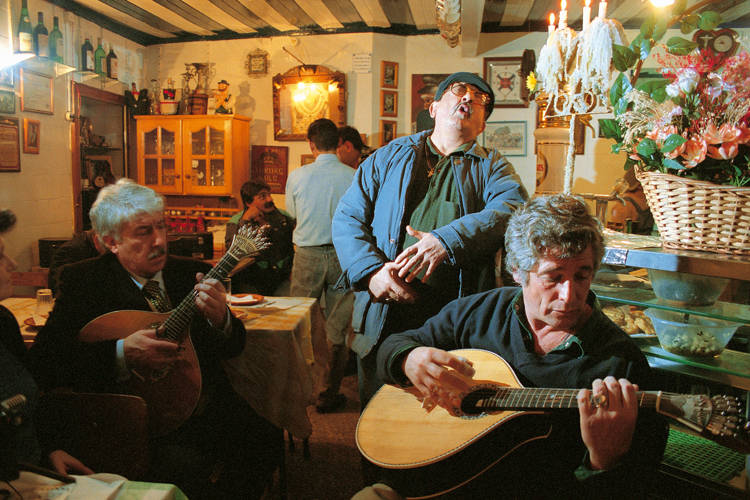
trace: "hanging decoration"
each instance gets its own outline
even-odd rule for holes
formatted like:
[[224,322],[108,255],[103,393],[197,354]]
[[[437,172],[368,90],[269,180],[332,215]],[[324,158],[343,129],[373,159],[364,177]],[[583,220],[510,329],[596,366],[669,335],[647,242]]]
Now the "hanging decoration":
[[452,48],[457,47],[459,40],[459,35],[461,31],[461,0],[436,0],[436,18],[438,29],[448,45]]

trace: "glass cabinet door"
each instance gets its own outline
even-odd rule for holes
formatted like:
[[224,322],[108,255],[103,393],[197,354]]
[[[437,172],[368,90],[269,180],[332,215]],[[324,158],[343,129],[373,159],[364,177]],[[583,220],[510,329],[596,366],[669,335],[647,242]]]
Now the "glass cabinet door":
[[185,192],[196,194],[222,194],[226,192],[225,168],[225,144],[229,135],[226,129],[227,120],[196,120],[185,124],[185,143],[188,149],[186,152],[189,169],[185,171]]
[[141,142],[139,150],[143,152],[139,160],[139,177],[144,185],[151,187],[161,193],[173,193],[178,194],[182,192],[183,184],[183,176],[180,166],[181,151],[177,142],[179,135],[179,121],[173,122],[161,122],[151,127],[147,127],[140,133],[138,138]]

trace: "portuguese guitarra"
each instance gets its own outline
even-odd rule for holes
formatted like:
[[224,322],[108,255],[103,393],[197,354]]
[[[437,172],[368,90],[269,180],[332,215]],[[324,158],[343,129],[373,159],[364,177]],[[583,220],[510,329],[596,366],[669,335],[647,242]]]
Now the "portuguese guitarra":
[[[416,388],[403,388],[387,385],[379,390],[360,416],[356,432],[356,441],[361,452],[370,461],[389,470],[403,487],[398,493],[410,498],[428,498],[453,490],[477,477],[519,446],[548,436],[551,429],[545,414],[553,410],[578,409],[578,389],[523,388],[505,359],[491,352],[473,349],[451,351],[472,361],[476,372],[473,379],[465,379],[470,387],[461,397],[461,406],[448,411],[438,405],[425,410],[424,397]],[[681,423],[697,433],[722,445],[744,454],[750,453],[750,448],[739,402],[734,397],[676,394],[640,390],[637,394],[640,408],[650,408]]]
[[[155,329],[159,338],[180,344],[184,349],[181,358],[161,369],[148,372],[133,371],[131,377],[121,383],[121,393],[143,397],[149,409],[150,432],[154,436],[160,436],[175,430],[191,415],[199,400],[201,391],[201,377],[199,363],[190,337],[189,326],[197,310],[195,301],[197,292],[193,290],[175,309],[167,313],[159,313],[134,310],[116,311],[101,316],[88,323],[80,332],[79,339],[83,342],[94,342],[123,339],[137,331],[147,329]],[[228,275],[241,259],[256,254],[269,245],[261,229],[246,225],[237,234],[230,248],[221,259],[203,279],[215,279],[220,280]]]

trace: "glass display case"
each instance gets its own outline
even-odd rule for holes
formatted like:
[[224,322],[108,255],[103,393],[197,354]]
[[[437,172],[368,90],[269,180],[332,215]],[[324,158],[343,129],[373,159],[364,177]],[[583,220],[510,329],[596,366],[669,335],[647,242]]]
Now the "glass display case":
[[249,180],[250,165],[249,118],[232,115],[196,115],[174,116],[145,115],[137,117],[138,177],[139,182],[154,189],[158,192],[171,195],[232,196],[239,200],[239,192],[243,183]]

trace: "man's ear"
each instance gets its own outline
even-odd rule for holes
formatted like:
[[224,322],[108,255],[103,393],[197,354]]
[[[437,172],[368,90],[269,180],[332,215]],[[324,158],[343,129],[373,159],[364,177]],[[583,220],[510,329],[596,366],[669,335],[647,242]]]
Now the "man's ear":
[[517,269],[513,269],[512,275],[515,282],[519,284],[520,285],[522,285],[522,278],[521,274]]
[[115,239],[111,236],[102,236],[102,241],[107,250],[108,250],[114,254],[118,254],[118,247]]
[[433,118],[434,120],[436,111],[433,109],[439,101],[435,100],[432,102],[431,102],[428,109],[429,109],[429,113],[432,119]]

